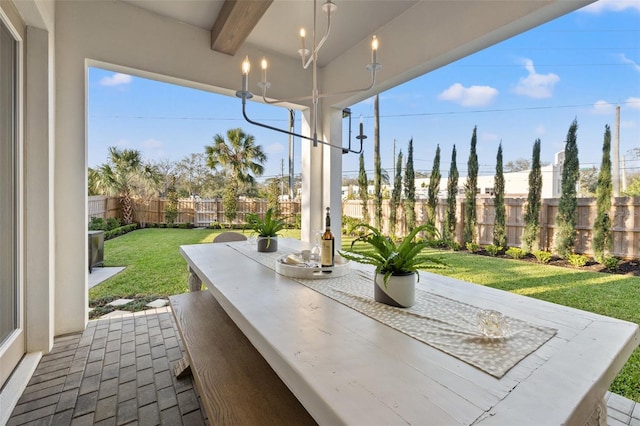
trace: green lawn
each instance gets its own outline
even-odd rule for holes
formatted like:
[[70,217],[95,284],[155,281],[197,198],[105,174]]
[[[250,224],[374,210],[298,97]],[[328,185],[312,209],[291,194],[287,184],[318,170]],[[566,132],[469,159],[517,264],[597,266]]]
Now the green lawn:
[[[584,271],[498,258],[494,258],[458,252],[432,251],[433,255],[447,262],[448,268],[431,271],[474,283],[634,322],[640,324],[640,278]],[[220,230],[194,229],[142,229],[105,242],[105,266],[127,266],[124,271],[89,291],[90,304],[121,297],[167,296],[187,291],[187,275],[186,264],[179,252],[178,247],[185,244],[209,243]],[[640,348],[636,350],[612,385],[611,390],[633,400],[640,402]],[[288,230],[284,236],[299,238],[300,230]],[[343,248],[347,248],[351,240],[347,237],[343,237]]]

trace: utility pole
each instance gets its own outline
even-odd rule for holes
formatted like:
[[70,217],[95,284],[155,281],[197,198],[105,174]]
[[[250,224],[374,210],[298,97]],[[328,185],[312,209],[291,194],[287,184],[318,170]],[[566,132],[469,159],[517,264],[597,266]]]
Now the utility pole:
[[280,182],[281,192],[281,196],[285,195],[284,194],[284,158],[282,158],[281,161],[281,175]]
[[614,137],[612,147],[612,175],[613,197],[620,197],[620,156],[619,152],[620,136],[620,108],[619,104],[616,108],[616,119],[614,129]]
[[293,137],[291,134],[294,130],[295,111],[293,109],[289,109],[289,164],[289,198],[290,200],[294,199],[294,152]]
[[393,144],[393,155],[392,176],[391,181],[392,183],[395,182],[396,168],[396,140],[394,137]]

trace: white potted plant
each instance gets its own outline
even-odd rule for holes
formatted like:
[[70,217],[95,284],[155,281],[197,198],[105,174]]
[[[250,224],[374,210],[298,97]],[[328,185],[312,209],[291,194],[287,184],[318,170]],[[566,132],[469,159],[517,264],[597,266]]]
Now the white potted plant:
[[[428,240],[414,241],[418,233],[425,232],[430,236],[434,236],[438,233],[433,225],[427,224],[415,228],[401,240],[397,242],[391,238],[382,234],[378,229],[367,224],[362,223],[354,226],[353,229],[360,227],[366,228],[371,232],[355,239],[352,243],[349,251],[340,251],[341,257],[361,263],[375,266],[374,289],[374,297],[376,301],[398,307],[411,307],[415,301],[415,285],[419,278],[419,269],[433,268],[444,263],[440,260],[421,251],[428,246]],[[354,250],[358,242],[371,246],[364,250]]]
[[250,228],[258,234],[257,241],[257,250],[260,252],[273,252],[277,251],[278,245],[277,235],[285,226],[285,222],[281,219],[276,219],[272,208],[269,208],[265,214],[264,219],[260,219],[256,214],[251,213],[247,215],[247,221]]

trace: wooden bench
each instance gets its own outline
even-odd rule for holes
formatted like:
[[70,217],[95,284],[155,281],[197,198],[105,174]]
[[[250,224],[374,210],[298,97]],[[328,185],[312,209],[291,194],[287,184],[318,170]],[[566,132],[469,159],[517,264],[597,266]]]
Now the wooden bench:
[[174,296],[170,296],[172,311],[186,352],[183,364],[188,363],[210,424],[277,425],[293,424],[298,425],[315,424],[314,420],[227,314],[209,291],[198,291]]

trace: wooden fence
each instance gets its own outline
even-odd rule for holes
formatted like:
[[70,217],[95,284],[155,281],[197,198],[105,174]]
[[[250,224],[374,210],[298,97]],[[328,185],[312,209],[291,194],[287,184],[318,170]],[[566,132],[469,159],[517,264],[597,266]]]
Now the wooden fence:
[[[613,199],[609,216],[612,222],[612,255],[624,258],[640,258],[640,197],[619,197]],[[596,200],[592,198],[579,198],[578,202],[576,231],[577,235],[575,249],[576,253],[592,254],[592,241],[596,212]],[[520,247],[522,234],[524,229],[524,217],[527,199],[517,198],[505,198],[507,245],[511,247]],[[553,250],[553,238],[556,227],[555,221],[559,199],[545,199],[542,203],[540,219],[539,248],[547,250]],[[481,245],[488,245],[493,243],[494,209],[492,198],[477,198],[477,242]],[[343,215],[362,219],[362,203],[358,200],[343,201]],[[456,240],[461,242],[464,225],[464,199],[457,199],[457,213]],[[427,200],[417,200],[416,205],[416,225],[426,223],[427,213]],[[436,225],[439,231],[443,231],[446,208],[446,199],[440,199],[436,210]],[[406,234],[406,226],[404,222],[404,206],[399,206],[396,234]],[[389,217],[390,205],[389,200],[383,200],[383,231],[389,232]],[[373,218],[374,206],[372,199],[368,205],[370,223],[374,224]]]
[[[221,199],[181,199],[178,203],[178,214],[175,223],[191,223],[198,227],[210,225],[216,223],[227,223]],[[166,223],[165,212],[166,200],[154,198],[149,200],[138,199],[134,200],[134,221],[144,226],[150,223]],[[89,219],[96,217],[108,218],[113,217],[121,217],[121,210],[119,199],[100,196],[89,197],[88,206]],[[238,200],[237,211],[237,217],[234,222],[240,224],[245,223],[247,213],[253,213],[263,217],[268,208],[266,200],[259,199]],[[288,223],[295,224],[295,215],[301,213],[299,201],[280,201],[280,213]]]
[[[640,258],[640,197],[621,197],[613,199],[610,215],[612,223],[613,246],[612,254],[624,258]],[[199,200],[184,199],[179,201],[177,223],[191,223],[197,226],[208,226],[213,223],[226,223],[221,199]],[[578,204],[576,229],[578,233],[575,249],[577,253],[592,254],[592,231],[596,213],[596,202],[594,198],[579,198]],[[524,226],[524,214],[527,200],[520,198],[505,198],[507,244],[511,247],[519,247]],[[491,244],[493,239],[494,208],[492,198],[477,198],[477,242],[481,245]],[[539,247],[550,251],[553,247],[553,236],[556,228],[555,221],[558,205],[558,199],[545,199],[542,204],[540,220],[541,226],[539,237]],[[134,205],[134,220],[142,225],[149,223],[166,223],[164,215],[165,201],[161,199],[137,200]],[[89,217],[121,217],[121,210],[118,198],[99,196],[89,197],[88,206]],[[247,213],[255,213],[261,216],[267,211],[267,201],[260,199],[248,199],[238,201],[238,213],[235,223],[245,223]],[[280,206],[282,214],[289,223],[294,223],[295,215],[301,212],[300,201],[281,201]],[[362,220],[362,203],[358,200],[344,200],[341,214]],[[461,197],[457,203],[457,218],[456,239],[462,241],[464,201]],[[416,224],[426,223],[427,213],[427,200],[417,200],[416,205]],[[442,232],[446,208],[446,199],[440,199],[437,207],[436,222],[438,229]],[[406,234],[406,226],[404,222],[404,205],[398,207],[397,234]],[[389,233],[389,220],[390,204],[389,200],[383,200],[383,230]],[[373,217],[374,208],[373,199],[368,204],[369,217]]]

